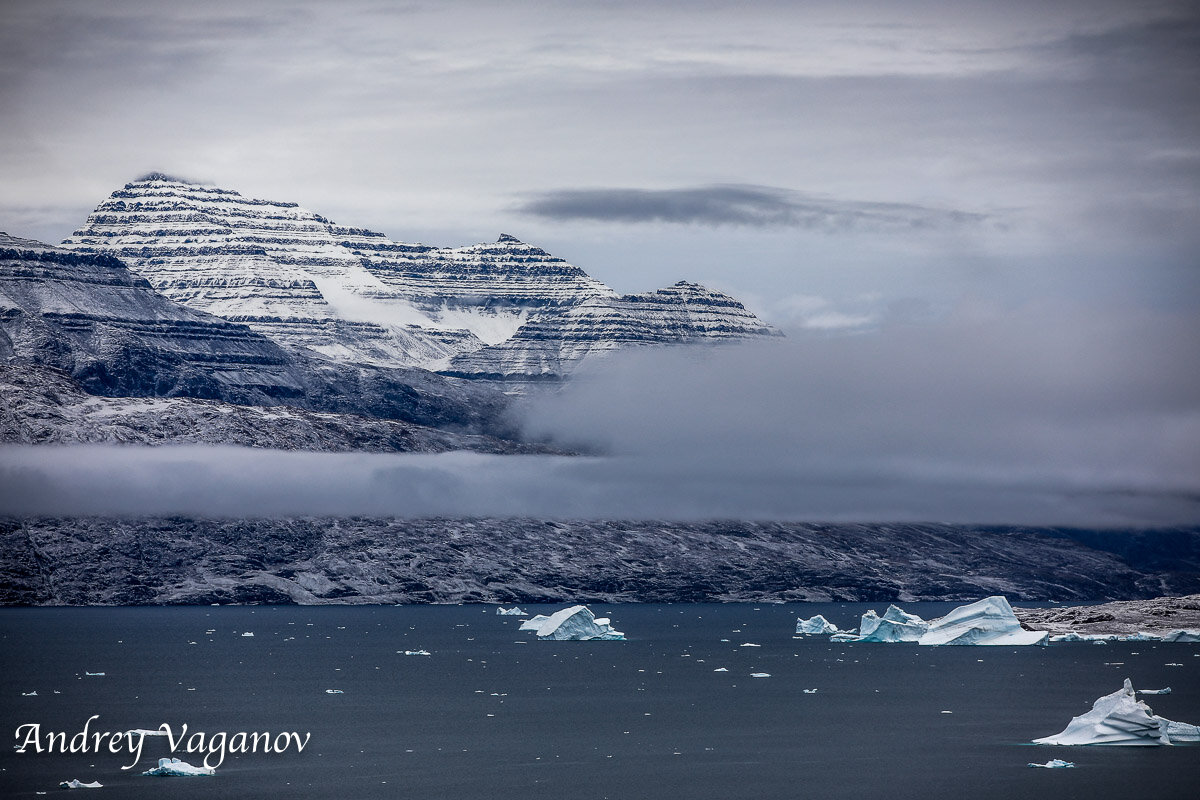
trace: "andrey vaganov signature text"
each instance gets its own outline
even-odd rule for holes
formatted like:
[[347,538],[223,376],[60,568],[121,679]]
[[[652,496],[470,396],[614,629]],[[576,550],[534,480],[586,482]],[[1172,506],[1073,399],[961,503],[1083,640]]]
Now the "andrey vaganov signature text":
[[140,729],[117,732],[91,730],[92,723],[101,715],[90,716],[79,732],[43,731],[40,723],[26,723],[18,726],[15,733],[17,753],[62,753],[81,754],[107,752],[114,754],[129,753],[133,758],[132,763],[122,766],[123,770],[133,769],[141,759],[144,742],[147,736],[166,736],[171,753],[205,754],[203,764],[214,768],[220,766],[228,755],[250,753],[279,754],[293,748],[301,753],[310,740],[311,732],[284,731],[274,734],[265,731],[215,732],[194,731],[189,734],[187,723],[183,724],[177,734],[172,726],[164,722],[155,730]]

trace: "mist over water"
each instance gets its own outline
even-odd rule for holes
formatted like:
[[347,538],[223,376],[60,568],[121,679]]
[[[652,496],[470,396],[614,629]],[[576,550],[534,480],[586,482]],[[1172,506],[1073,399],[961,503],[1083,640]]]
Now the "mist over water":
[[872,333],[837,337],[806,336],[727,347],[649,349],[622,353],[578,375],[567,387],[522,401],[518,411],[527,433],[602,455],[583,457],[440,454],[331,454],[203,447],[0,447],[0,514],[177,514],[225,516],[342,515],[688,519],[719,518],[1107,525],[1182,524],[1200,522],[1200,379],[1190,364],[1197,322],[1169,314],[1086,315],[1057,310],[1052,313],[963,314],[939,326],[897,326]]

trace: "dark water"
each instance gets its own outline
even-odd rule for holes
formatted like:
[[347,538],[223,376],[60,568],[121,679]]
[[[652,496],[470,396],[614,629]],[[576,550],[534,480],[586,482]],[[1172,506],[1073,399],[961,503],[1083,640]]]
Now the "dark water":
[[[1143,688],[1173,687],[1173,694],[1146,698],[1155,711],[1171,719],[1200,723],[1200,646],[1138,643],[1057,645],[1049,648],[920,648],[908,645],[834,645],[822,637],[793,640],[795,618],[821,612],[843,627],[854,625],[865,604],[691,605],[593,607],[629,636],[628,642],[536,642],[516,631],[520,618],[496,616],[493,607],[263,607],[0,610],[0,704],[7,743],[0,751],[0,797],[32,797],[70,778],[104,783],[101,797],[489,798],[966,798],[1194,798],[1200,795],[1200,747],[1120,748],[1051,748],[1026,745],[1030,739],[1055,733],[1127,677]],[[187,724],[190,732],[287,731],[312,732],[303,753],[231,755],[212,778],[150,778],[137,774],[167,752],[166,740],[149,738],[138,769],[122,771],[130,756],[14,753],[15,731],[25,722],[74,735],[94,713],[93,732]],[[1025,764],[1055,758],[1076,762],[1072,770],[1031,769]],[[945,604],[914,604],[907,609],[929,618],[952,607]],[[432,656],[404,656],[405,650],[428,649]]]

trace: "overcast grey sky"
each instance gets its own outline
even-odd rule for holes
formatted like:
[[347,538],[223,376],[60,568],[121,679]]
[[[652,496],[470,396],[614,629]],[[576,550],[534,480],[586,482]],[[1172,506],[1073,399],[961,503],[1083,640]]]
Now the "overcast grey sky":
[[462,245],[510,232],[574,261],[621,291],[645,291],[688,277],[731,292],[776,323],[823,328],[869,325],[897,303],[939,312],[981,295],[1014,305],[1050,295],[1179,307],[1196,303],[1200,199],[1200,18],[1190,2],[717,2],[477,3],[71,2],[7,0],[0,29],[0,175],[0,230],[59,241],[113,188],[154,169],[215,183],[258,197],[294,201],[345,224],[370,226],[400,240]]

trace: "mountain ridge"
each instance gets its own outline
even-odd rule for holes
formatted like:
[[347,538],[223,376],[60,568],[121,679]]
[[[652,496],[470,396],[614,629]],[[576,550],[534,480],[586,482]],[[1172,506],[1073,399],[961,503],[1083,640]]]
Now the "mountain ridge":
[[[385,366],[418,366],[474,378],[509,374],[523,360],[508,352],[530,337],[530,330],[506,350],[489,350],[514,339],[531,323],[541,339],[564,327],[544,323],[588,303],[625,302],[626,328],[639,313],[627,296],[622,297],[579,267],[505,232],[495,242],[453,247],[402,243],[365,228],[341,226],[294,203],[246,198],[233,190],[190,183],[162,173],[149,173],[104,199],[63,245],[75,251],[116,255],[171,299],[247,325],[288,348],[308,348],[337,361]],[[579,357],[559,356],[553,370],[538,368],[530,378],[562,377],[592,354],[632,346],[751,337],[774,331],[739,305],[723,305],[738,318],[706,327],[695,325],[687,338],[670,330],[670,315],[662,302],[636,321],[644,333],[607,339],[603,326],[590,331],[593,347],[572,349]],[[499,361],[488,368],[480,363],[492,355]],[[476,358],[455,364],[456,359],[478,351]]]

